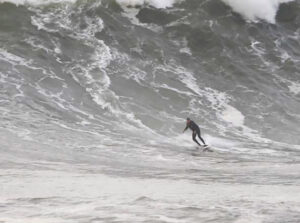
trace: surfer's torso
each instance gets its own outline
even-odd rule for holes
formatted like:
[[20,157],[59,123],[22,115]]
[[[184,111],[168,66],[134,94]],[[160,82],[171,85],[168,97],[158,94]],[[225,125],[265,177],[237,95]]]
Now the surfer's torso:
[[191,129],[193,131],[199,131],[200,129],[198,125],[194,122],[191,120],[187,125],[189,129]]

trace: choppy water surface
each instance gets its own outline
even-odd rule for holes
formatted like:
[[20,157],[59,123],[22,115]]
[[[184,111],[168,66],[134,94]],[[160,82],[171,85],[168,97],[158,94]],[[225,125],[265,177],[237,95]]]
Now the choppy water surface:
[[[299,1],[270,0],[258,1],[214,0],[210,1],[194,0],[167,1],[89,0],[48,1],[32,0],[7,0],[0,3],[0,223],[32,222],[202,222],[265,222],[269,223],[299,222],[300,212],[300,33]],[[186,117],[190,117],[200,125],[203,137],[215,152],[203,152],[192,143],[191,132],[182,134]]]

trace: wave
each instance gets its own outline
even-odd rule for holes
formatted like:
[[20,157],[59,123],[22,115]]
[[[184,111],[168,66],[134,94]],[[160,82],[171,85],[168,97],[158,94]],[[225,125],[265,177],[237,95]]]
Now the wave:
[[78,1],[76,0],[0,0],[0,3],[2,3],[6,2],[11,3],[17,5],[30,5],[34,6],[47,5],[55,3],[74,3]]
[[[228,5],[237,13],[243,16],[247,21],[252,22],[257,22],[261,20],[274,24],[276,21],[276,17],[280,4],[295,1],[293,0],[242,0],[244,1],[238,0],[221,0]],[[181,2],[178,0],[121,0],[117,0],[118,3],[123,6],[132,7],[148,5],[158,8],[165,8],[172,7],[176,3]],[[199,4],[203,4],[203,2],[199,2]]]
[[[3,45],[0,49],[0,61],[2,65],[0,84],[10,90],[17,100],[48,117],[57,125],[70,131],[100,134],[105,142],[122,144],[137,140],[138,145],[155,141],[165,142],[173,145],[190,143],[188,136],[178,136],[178,130],[183,127],[186,115],[200,122],[206,137],[217,139],[221,137],[235,141],[269,143],[280,141],[287,143],[298,143],[298,115],[299,81],[297,77],[300,59],[297,51],[299,47],[298,16],[286,23],[270,24],[266,23],[246,23],[221,1],[216,0],[208,1],[103,1],[46,1],[5,1],[17,4],[24,4],[26,7],[16,7],[10,4],[0,5],[1,12],[10,12],[8,17],[2,17],[2,23],[8,25],[2,27]],[[253,21],[264,18],[272,23],[274,14],[282,1],[254,1],[250,4],[244,1],[249,10],[236,1],[225,1],[241,13],[250,13],[248,17]],[[263,4],[269,5],[269,14],[259,14]],[[29,136],[30,132],[27,128],[23,135]],[[140,142],[139,137],[146,137],[145,142]],[[16,78],[12,78],[8,73],[13,72]],[[11,115],[12,125],[17,125]]]
[[221,0],[224,2],[230,6],[231,6],[234,11],[241,14],[244,18],[250,21],[254,21],[263,20],[270,23],[275,23],[276,21],[276,15],[280,4],[283,3],[287,3],[292,1],[294,0],[246,0],[242,1],[238,0]]
[[[259,20],[263,20],[270,23],[276,23],[276,17],[280,4],[295,1],[293,0],[242,0],[244,1],[236,0],[221,0],[232,8],[232,10],[241,15],[248,21],[253,22],[258,22]],[[173,7],[175,3],[179,3],[185,0],[115,0],[118,4],[124,7],[133,7],[150,6],[163,9]],[[35,6],[42,5],[46,5],[56,3],[75,3],[79,0],[0,0],[0,3],[9,2],[18,5],[24,5],[26,4]],[[203,4],[203,2],[199,2],[199,4]]]
[[[157,221],[176,222],[191,221],[200,222],[204,219],[243,221],[247,219],[271,221],[279,216],[282,222],[295,222],[299,217],[298,209],[292,214],[282,211],[283,207],[290,212],[298,197],[272,200],[265,196],[270,184],[277,184],[275,191],[270,191],[269,195],[282,192],[284,187],[299,189],[300,137],[300,5],[296,1],[280,6],[274,25],[274,14],[282,1],[246,1],[196,0],[167,1],[159,0],[122,1],[104,0],[50,1],[36,0],[18,1],[8,0],[0,8],[0,170],[2,182],[12,186],[1,200],[1,213],[8,222],[15,222],[16,217],[21,222],[43,221],[56,222],[82,221],[89,222],[115,221],[130,222],[153,222]],[[201,135],[214,152],[205,152],[192,141],[192,131],[183,132],[188,116],[201,127]],[[262,184],[267,185],[257,199],[248,201],[240,198],[247,197],[247,192],[231,197],[233,192],[255,187],[261,188]],[[214,198],[209,206],[201,194],[193,199],[195,190],[202,184],[207,185],[209,198]],[[176,202],[174,194],[190,184],[192,188]],[[214,192],[229,185],[233,185],[221,200]],[[171,185],[176,181],[183,181],[166,194],[162,187]],[[144,188],[146,179],[156,188],[149,190]],[[148,209],[158,206],[155,217]],[[264,7],[270,11],[265,14],[256,7]],[[231,4],[243,17],[234,12],[227,4]],[[141,182],[139,191],[135,192],[137,180]],[[262,207],[274,216],[260,212]],[[74,216],[73,206],[81,212]],[[122,214],[129,207],[132,211],[127,215]],[[61,213],[48,220],[59,209]],[[204,210],[205,215],[199,216],[199,210]],[[31,193],[29,188],[40,188]],[[36,204],[40,205],[39,214],[36,210]],[[241,1],[249,8],[247,12]],[[266,198],[263,206],[261,197]],[[57,187],[50,191],[53,185]]]

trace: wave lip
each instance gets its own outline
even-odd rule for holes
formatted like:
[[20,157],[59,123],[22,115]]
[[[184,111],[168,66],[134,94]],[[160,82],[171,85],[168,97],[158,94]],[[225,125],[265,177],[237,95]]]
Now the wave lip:
[[236,12],[242,15],[245,19],[253,22],[257,22],[259,20],[263,20],[270,23],[275,24],[276,22],[276,16],[278,8],[281,3],[285,3],[293,1],[294,0],[242,0],[244,1],[238,0],[221,0],[228,5]]
[[34,6],[43,5],[47,5],[51,3],[64,3],[62,2],[70,3],[74,3],[78,0],[0,0],[0,3],[2,3],[6,2],[11,3],[17,5],[27,5],[25,4],[32,5],[36,5]]
[[[221,0],[226,4],[232,8],[236,12],[243,16],[247,21],[256,22],[262,20],[274,24],[276,23],[276,15],[279,7],[281,3],[287,3],[295,0],[242,0],[244,1],[238,0]],[[176,2],[180,2],[185,0],[115,0],[120,5],[126,7],[138,7],[142,6],[147,5],[157,8],[165,9],[173,6]],[[0,0],[0,3],[8,2],[17,5],[26,5],[26,4],[35,6],[46,5],[53,3],[76,3],[78,0]]]

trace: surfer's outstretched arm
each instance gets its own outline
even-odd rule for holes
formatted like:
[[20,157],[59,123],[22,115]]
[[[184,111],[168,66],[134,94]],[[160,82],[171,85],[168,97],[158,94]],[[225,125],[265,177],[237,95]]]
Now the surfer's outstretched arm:
[[182,131],[185,132],[188,128],[188,124],[185,129]]

